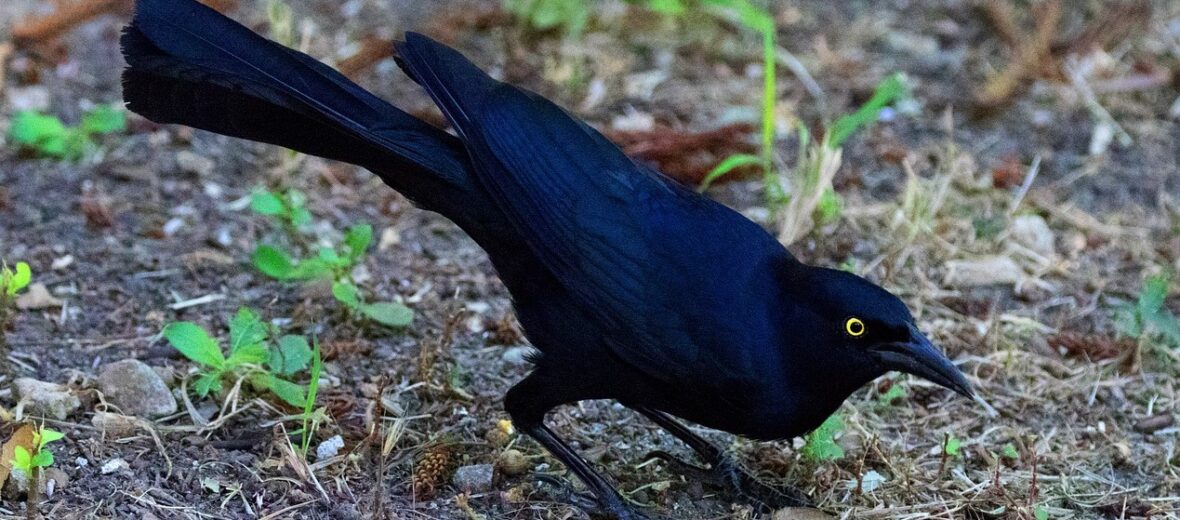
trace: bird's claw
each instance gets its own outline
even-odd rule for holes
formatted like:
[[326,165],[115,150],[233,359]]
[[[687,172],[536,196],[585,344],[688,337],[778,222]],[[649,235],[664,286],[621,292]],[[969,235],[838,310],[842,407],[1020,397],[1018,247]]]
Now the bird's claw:
[[655,451],[648,454],[648,458],[657,458],[668,463],[670,470],[676,473],[689,476],[710,485],[731,491],[744,501],[768,511],[789,507],[799,507],[811,505],[811,499],[799,489],[788,486],[776,487],[762,482],[744,470],[730,456],[722,455],[707,468],[686,462],[664,451]]
[[565,503],[584,512],[591,518],[604,518],[618,520],[655,520],[650,517],[633,509],[629,506],[619,505],[612,507],[604,505],[591,493],[576,491],[569,482],[551,475],[538,474],[534,476],[537,481],[556,488],[557,492],[554,497],[557,501]]

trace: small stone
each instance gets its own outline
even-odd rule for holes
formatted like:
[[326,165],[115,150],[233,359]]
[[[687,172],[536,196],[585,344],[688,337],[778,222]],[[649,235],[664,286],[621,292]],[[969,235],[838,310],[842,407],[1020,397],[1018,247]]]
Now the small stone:
[[68,484],[70,480],[68,474],[60,469],[50,467],[43,472],[43,490],[45,498],[51,498],[55,492],[65,488]]
[[1018,243],[1031,250],[1041,256],[1050,259],[1056,257],[1055,246],[1055,236],[1044,219],[1037,215],[1022,215],[1015,218],[1011,225],[1011,236]]
[[336,435],[321,442],[316,449],[316,454],[317,460],[325,460],[336,456],[344,446],[344,441],[340,435]]
[[93,426],[102,434],[117,439],[132,436],[139,429],[140,425],[136,418],[115,413],[105,412],[96,412],[91,420]]
[[215,162],[209,158],[187,150],[183,150],[177,153],[175,157],[178,169],[183,173],[204,177],[211,175],[215,167]]
[[1169,413],[1162,413],[1139,420],[1133,427],[1134,430],[1141,433],[1150,434],[1168,427],[1172,426],[1175,422],[1174,416]]
[[778,510],[772,515],[772,520],[828,520],[836,518],[818,509],[801,507],[790,507]]
[[48,88],[40,85],[32,85],[23,87],[16,86],[8,88],[8,100],[10,108],[15,112],[20,111],[35,111],[44,112],[51,106],[51,96]]
[[492,487],[494,475],[494,467],[490,464],[479,464],[460,467],[455,473],[452,483],[459,491],[470,493],[483,493],[489,491]]
[[38,310],[63,306],[63,301],[55,297],[50,293],[45,285],[41,283],[34,283],[29,285],[27,291],[16,298],[15,303],[20,310]]
[[159,374],[149,366],[135,359],[127,359],[103,366],[100,370],[98,380],[99,388],[108,400],[126,414],[150,418],[154,418],[174,414],[177,410],[177,401]]
[[25,403],[25,409],[35,415],[41,415],[59,420],[64,420],[72,412],[81,406],[80,399],[69,390],[66,386],[54,383],[44,382],[29,378],[19,378],[14,382],[21,401]]
[[508,449],[501,453],[496,463],[496,468],[503,474],[509,476],[515,476],[523,474],[529,471],[532,467],[531,461],[520,451],[513,449]]
[[129,465],[123,458],[115,458],[110,460],[109,460],[100,467],[100,472],[105,475],[123,471],[129,470]]
[[524,346],[514,346],[506,349],[501,356],[501,360],[511,365],[521,366],[529,363],[528,359],[535,351],[532,347]]
[[973,287],[1003,284],[1015,284],[1024,278],[1024,271],[1010,258],[1002,256],[994,256],[970,260],[957,260],[948,262],[945,280],[946,285],[957,287]]

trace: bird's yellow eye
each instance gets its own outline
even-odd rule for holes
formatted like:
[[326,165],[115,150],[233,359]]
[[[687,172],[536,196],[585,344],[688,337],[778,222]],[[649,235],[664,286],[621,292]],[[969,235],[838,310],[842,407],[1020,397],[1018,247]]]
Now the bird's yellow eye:
[[845,330],[847,334],[853,337],[859,337],[865,334],[866,330],[864,322],[858,318],[853,317],[847,319],[845,323]]

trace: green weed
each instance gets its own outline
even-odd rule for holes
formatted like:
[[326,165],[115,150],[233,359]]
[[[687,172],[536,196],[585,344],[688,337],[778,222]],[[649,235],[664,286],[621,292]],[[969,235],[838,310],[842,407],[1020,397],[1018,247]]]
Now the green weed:
[[1164,360],[1172,360],[1173,364],[1180,361],[1180,320],[1165,305],[1166,298],[1170,291],[1171,279],[1165,275],[1155,275],[1147,279],[1134,303],[1126,302],[1115,307],[1115,326],[1119,335],[1136,340],[1140,347],[1156,353]]
[[39,489],[40,475],[43,470],[52,466],[55,462],[53,453],[47,448],[48,444],[62,439],[66,436],[60,432],[42,426],[33,427],[33,436],[30,449],[22,445],[15,446],[12,459],[10,463],[13,470],[21,472],[27,477],[28,485],[28,497],[26,501],[26,517],[30,519],[38,518]]
[[835,439],[844,429],[845,425],[839,413],[836,413],[825,420],[818,428],[806,435],[805,442],[802,452],[804,459],[816,462],[820,462],[836,460],[843,458],[845,454],[844,450]]
[[[331,280],[333,297],[352,313],[389,327],[407,327],[413,322],[413,311],[399,302],[369,302],[352,276],[353,271],[363,260],[372,243],[373,231],[369,224],[359,224],[348,228],[344,234],[343,241],[338,247],[324,246],[317,248],[314,256],[304,258],[277,245],[259,245],[252,256],[252,263],[260,271],[270,277],[284,281]],[[312,220],[312,216],[305,206],[305,197],[296,190],[289,190],[281,194],[267,191],[256,191],[251,197],[251,207],[256,213],[270,217],[279,223],[293,245],[302,244],[301,234]]]
[[199,365],[200,372],[193,388],[197,395],[203,397],[221,390],[224,379],[244,378],[257,388],[267,390],[291,406],[305,407],[308,397],[304,387],[288,379],[309,367],[313,360],[313,353],[305,337],[294,335],[279,336],[250,309],[243,308],[230,320],[228,357],[223,351],[221,345],[199,326],[190,322],[170,323],[163,331],[163,335],[170,345],[191,361]]
[[41,156],[62,160],[78,160],[96,148],[94,137],[123,131],[126,127],[125,113],[122,109],[109,105],[99,105],[85,113],[79,125],[70,127],[64,124],[58,117],[33,111],[20,111],[14,115],[9,131],[9,138],[18,147]]
[[32,274],[29,265],[24,262],[18,262],[15,266],[15,270],[9,268],[6,263],[0,263],[0,374],[7,373],[11,369],[7,361],[8,347],[6,333],[13,310],[15,300],[18,295],[32,281]]

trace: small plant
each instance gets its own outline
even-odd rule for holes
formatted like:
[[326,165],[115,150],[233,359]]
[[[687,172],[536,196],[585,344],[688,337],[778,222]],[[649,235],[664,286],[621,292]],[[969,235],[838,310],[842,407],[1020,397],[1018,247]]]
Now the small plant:
[[[260,271],[273,278],[284,281],[331,280],[333,297],[352,313],[390,327],[405,327],[412,323],[414,311],[397,302],[368,302],[351,274],[362,261],[372,243],[373,231],[369,224],[359,224],[348,228],[339,247],[320,246],[313,257],[300,259],[296,254],[274,245],[259,245],[252,256],[252,263]],[[300,232],[312,221],[311,213],[306,209],[304,196],[293,189],[282,195],[260,190],[252,196],[251,207],[257,213],[268,216],[279,222],[289,237],[289,241],[298,244]]]
[[314,405],[318,394],[318,384],[322,369],[322,361],[319,343],[315,341],[311,361],[310,378],[301,416],[302,427],[299,431],[301,438],[301,443],[300,447],[302,456],[306,459],[313,434],[326,417],[325,408],[315,409]]
[[13,143],[22,149],[31,151],[40,156],[63,160],[78,160],[96,148],[94,140],[96,136],[120,132],[126,128],[125,113],[120,109],[110,105],[99,105],[85,113],[79,125],[71,127],[64,124],[58,117],[33,111],[20,111],[14,115],[9,132],[9,136]]
[[203,397],[222,389],[222,381],[227,378],[244,378],[257,388],[267,390],[288,404],[298,407],[308,406],[308,396],[303,386],[289,381],[290,377],[306,369],[313,361],[313,353],[305,337],[294,335],[277,336],[251,309],[243,308],[230,320],[228,357],[224,354],[220,344],[201,327],[191,322],[172,323],[164,329],[163,335],[170,345],[187,358],[200,366],[200,373],[194,386],[196,394]]
[[576,38],[580,36],[584,30],[590,17],[592,4],[583,0],[504,0],[504,9],[518,19],[528,24],[534,30],[545,31],[561,29],[567,37]]
[[844,429],[844,424],[839,412],[825,420],[817,429],[805,436],[805,443],[802,452],[804,459],[816,462],[822,462],[836,460],[843,458],[845,454],[843,449],[835,439]]
[[950,435],[945,440],[943,448],[944,454],[949,457],[955,458],[960,456],[962,441],[958,438],[956,436]]
[[8,348],[6,333],[16,297],[31,282],[32,276],[31,270],[28,264],[24,262],[18,262],[13,270],[5,263],[0,264],[0,365],[6,368],[0,368],[0,373],[6,373],[10,364],[7,362]]
[[1115,324],[1120,335],[1138,340],[1142,344],[1154,344],[1173,348],[1180,347],[1180,321],[1164,304],[1170,289],[1170,278],[1163,275],[1157,275],[1148,278],[1140,292],[1135,303],[1125,303],[1117,307]]
[[28,484],[28,498],[26,502],[26,510],[27,518],[32,519],[37,518],[37,504],[39,500],[39,483],[43,469],[51,467],[54,462],[53,453],[46,447],[49,443],[64,439],[64,433],[42,427],[33,428],[33,437],[29,447],[19,445],[15,446],[11,463],[13,470],[22,472],[26,477]]

